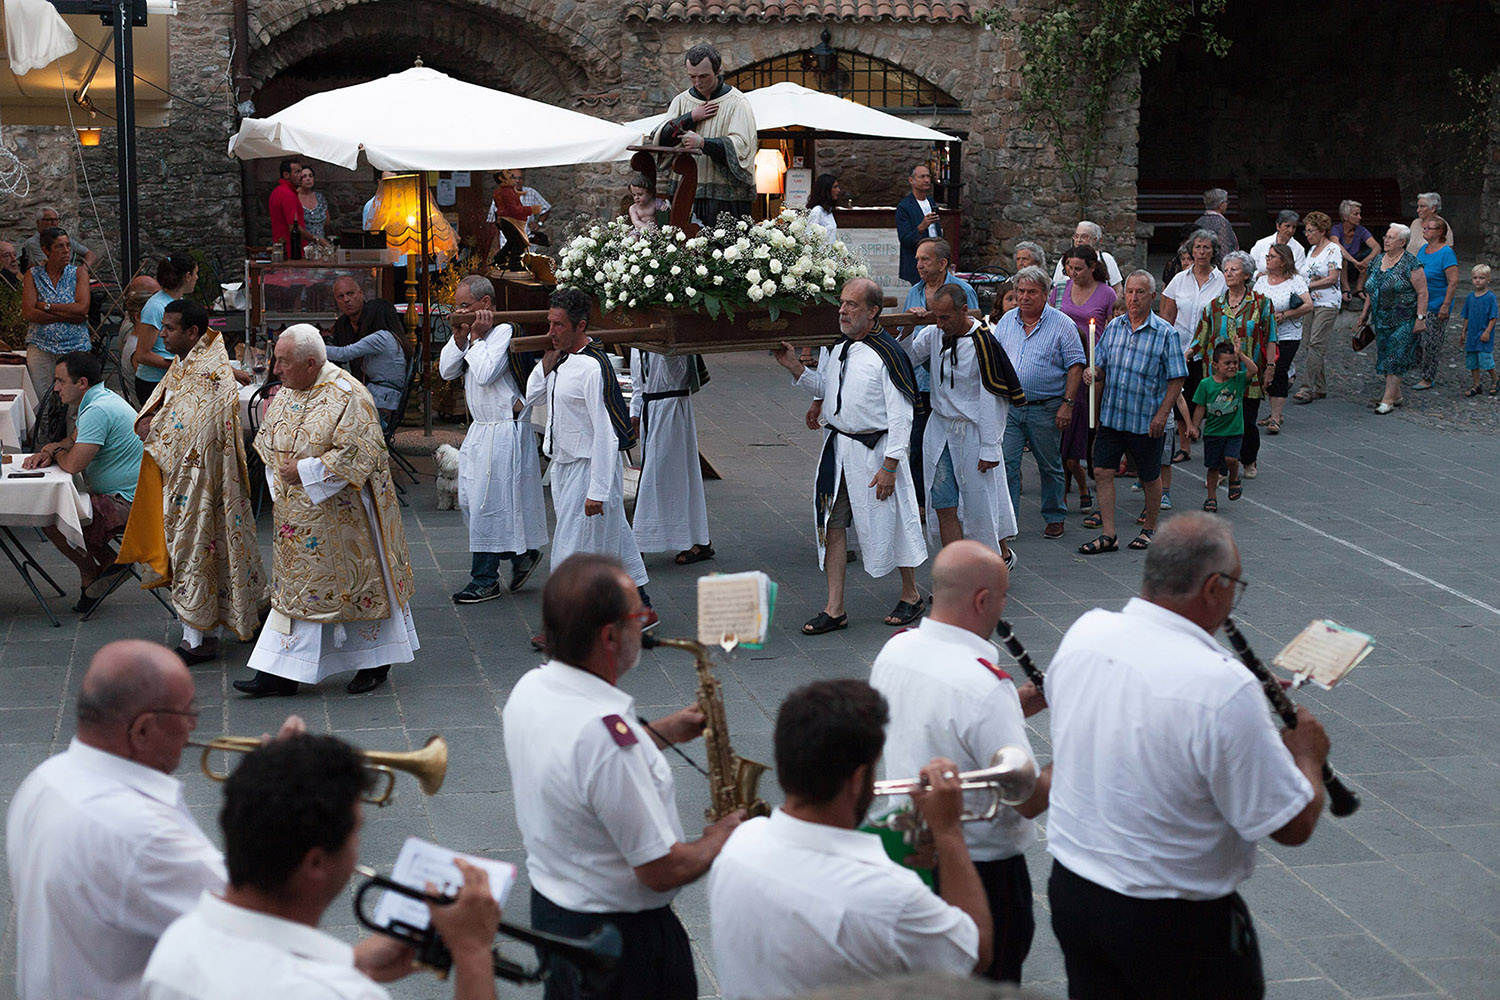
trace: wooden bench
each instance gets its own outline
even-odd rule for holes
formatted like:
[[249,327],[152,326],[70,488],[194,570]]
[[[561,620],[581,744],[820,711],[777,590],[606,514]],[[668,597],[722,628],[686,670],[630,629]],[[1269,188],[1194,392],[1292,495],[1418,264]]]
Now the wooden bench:
[[1393,178],[1365,179],[1321,179],[1297,178],[1275,179],[1268,178],[1261,181],[1267,212],[1273,227],[1276,215],[1283,210],[1292,210],[1303,216],[1312,211],[1325,212],[1335,224],[1340,221],[1339,206],[1344,199],[1361,202],[1362,224],[1378,236],[1390,223],[1408,224],[1413,216],[1403,207],[1399,183]]
[[1227,191],[1229,203],[1225,215],[1245,244],[1241,230],[1248,232],[1250,221],[1242,212],[1238,193],[1233,181],[1224,179],[1150,180],[1141,179],[1137,185],[1137,221],[1154,227],[1152,241],[1155,249],[1174,252],[1192,224],[1204,213],[1203,196],[1205,191],[1217,187]]

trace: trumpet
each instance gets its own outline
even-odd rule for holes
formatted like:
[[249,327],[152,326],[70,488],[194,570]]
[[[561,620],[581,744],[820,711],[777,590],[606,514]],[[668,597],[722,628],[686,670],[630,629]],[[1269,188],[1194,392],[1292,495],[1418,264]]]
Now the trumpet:
[[[1034,762],[1026,751],[1017,746],[1006,746],[995,750],[989,767],[958,774],[961,788],[966,791],[984,790],[990,793],[986,807],[980,812],[965,811],[959,819],[963,822],[987,821],[994,818],[1002,805],[1014,806],[1026,801],[1034,792],[1037,779],[1037,771]],[[874,795],[879,796],[908,795],[928,787],[926,779],[919,777],[908,779],[891,779],[874,782]]]
[[[379,806],[388,805],[394,794],[396,770],[402,770],[416,777],[424,794],[431,796],[438,792],[445,778],[448,758],[448,745],[440,735],[432,735],[421,750],[400,752],[361,751],[368,768],[378,773],[385,779],[384,784],[364,797],[365,802]],[[221,772],[213,770],[210,764],[210,755],[217,751],[249,754],[264,745],[262,739],[250,737],[223,736],[204,742],[190,741],[188,745],[202,749],[201,770],[210,779],[219,782],[227,780],[230,771],[227,767]]]
[[[525,967],[504,956],[496,949],[491,953],[494,976],[518,983],[541,982],[550,974],[549,958],[559,958],[577,967],[583,977],[585,993],[604,984],[618,963],[622,950],[622,938],[614,924],[605,924],[583,938],[568,938],[510,924],[502,920],[497,927],[499,933],[531,945],[537,952],[540,964],[534,969]],[[452,955],[431,925],[419,928],[401,921],[381,926],[367,916],[363,903],[366,894],[376,887],[425,902],[440,905],[453,902],[453,897],[431,894],[380,875],[367,866],[358,865],[355,870],[368,879],[356,891],[353,904],[357,921],[370,930],[405,942],[415,949],[418,963],[433,970],[441,978],[445,979],[452,965]]]

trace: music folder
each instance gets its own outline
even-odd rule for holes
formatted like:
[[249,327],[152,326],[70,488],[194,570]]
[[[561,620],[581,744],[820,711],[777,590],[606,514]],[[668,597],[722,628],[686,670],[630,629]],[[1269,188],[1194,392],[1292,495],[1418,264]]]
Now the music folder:
[[[518,872],[514,864],[454,851],[414,836],[409,836],[402,847],[391,875],[392,880],[420,890],[432,882],[438,895],[455,896],[463,884],[463,878],[453,859],[458,857],[486,871],[492,896],[503,909]],[[385,927],[401,924],[417,929],[425,929],[429,923],[429,914],[425,903],[392,891],[383,891],[374,912],[373,922]]]

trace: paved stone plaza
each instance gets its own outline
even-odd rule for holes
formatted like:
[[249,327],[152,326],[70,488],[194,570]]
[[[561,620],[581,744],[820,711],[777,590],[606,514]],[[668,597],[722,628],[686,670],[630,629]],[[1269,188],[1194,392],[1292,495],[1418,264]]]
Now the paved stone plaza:
[[[1247,482],[1244,500],[1219,506],[1236,525],[1249,587],[1238,616],[1257,651],[1267,659],[1311,619],[1326,616],[1377,636],[1376,652],[1336,691],[1298,694],[1321,715],[1333,739],[1332,763],[1364,797],[1361,812],[1347,820],[1325,817],[1309,845],[1261,850],[1259,869],[1244,891],[1259,927],[1271,998],[1500,997],[1500,578],[1495,553],[1497,439],[1494,434],[1439,430],[1397,415],[1374,418],[1357,396],[1289,408],[1285,433],[1265,440],[1259,479]],[[367,814],[361,858],[386,869],[409,833],[520,864],[524,858],[511,807],[498,713],[517,677],[539,660],[526,641],[539,625],[540,572],[521,594],[461,610],[448,599],[467,580],[467,537],[458,513],[435,511],[431,479],[408,492],[407,533],[418,584],[414,607],[423,650],[374,696],[348,697],[340,679],[296,698],[249,701],[229,691],[228,680],[243,676],[250,646],[230,643],[225,663],[199,668],[200,734],[260,734],[291,711],[366,748],[410,749],[440,731],[453,747],[447,783],[438,796],[424,800],[411,778],[400,778],[398,802]],[[769,762],[773,713],[788,690],[813,678],[864,676],[890,630],[879,622],[897,598],[894,577],[875,582],[851,566],[848,631],[810,639],[797,629],[824,601],[812,545],[810,479],[817,436],[801,425],[807,399],[766,356],[710,357],[713,380],[697,401],[702,450],[726,477],[707,486],[718,561],[682,569],[663,556],[647,557],[663,635],[691,633],[696,579],[703,570],[765,570],[781,584],[776,626],[764,650],[740,652],[720,665],[734,746],[741,755]],[[91,653],[110,639],[139,635],[175,644],[178,635],[157,603],[138,591],[121,591],[87,624],[70,613],[53,629],[8,567],[0,576],[0,795],[6,806],[23,775],[71,737],[74,692]],[[1142,555],[1123,551],[1086,560],[1075,547],[1091,536],[1072,512],[1062,541],[1044,541],[1034,491],[1023,498],[1008,618],[1044,667],[1066,628],[1091,606],[1119,606],[1137,589]],[[649,717],[681,706],[694,696],[693,664],[684,654],[649,652],[623,685]],[[1041,996],[1065,997],[1062,961],[1045,912],[1046,853],[1040,844],[1031,855],[1039,928],[1025,974]],[[677,906],[694,939],[702,994],[716,995],[702,885],[681,893]],[[186,756],[180,772],[201,824],[215,836],[219,792]],[[685,827],[694,832],[708,798],[702,778],[672,755]],[[0,997],[14,997],[15,926],[7,877]],[[1182,465],[1171,488],[1178,509],[1196,509],[1204,498],[1199,467]],[[71,567],[28,530],[22,537],[61,583],[77,586]],[[452,988],[418,975],[393,989],[398,997],[448,997]],[[507,915],[527,923],[524,871]],[[1031,720],[1038,754],[1048,757],[1046,712]],[[327,921],[353,934],[351,911],[340,902]],[[1121,504],[1133,518],[1138,500],[1124,487]],[[540,995],[503,985],[502,996]],[[780,798],[770,774],[762,793]]]

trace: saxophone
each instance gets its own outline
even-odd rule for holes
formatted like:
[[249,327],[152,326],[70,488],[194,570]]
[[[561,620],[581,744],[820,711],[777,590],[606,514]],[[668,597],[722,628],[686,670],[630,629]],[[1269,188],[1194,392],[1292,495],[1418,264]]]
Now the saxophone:
[[668,647],[691,653],[694,657],[698,679],[697,702],[706,719],[704,737],[713,805],[705,812],[707,820],[714,822],[738,809],[745,809],[748,818],[769,815],[770,808],[758,795],[758,783],[766,765],[737,756],[731,748],[720,683],[714,675],[708,647],[691,639],[657,638],[648,634],[642,637],[643,648]]

